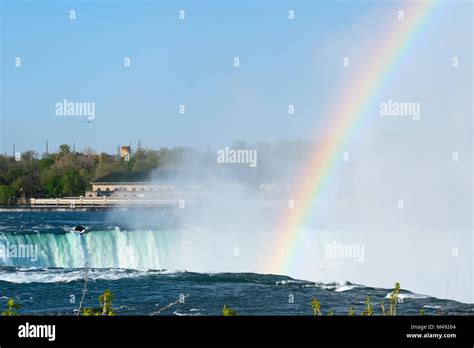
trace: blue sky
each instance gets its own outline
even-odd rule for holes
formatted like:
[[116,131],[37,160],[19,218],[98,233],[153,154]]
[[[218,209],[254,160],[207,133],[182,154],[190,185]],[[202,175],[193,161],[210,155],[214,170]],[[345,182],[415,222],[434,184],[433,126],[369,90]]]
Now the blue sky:
[[[14,142],[18,151],[33,149],[41,153],[47,139],[52,150],[62,143],[76,143],[77,150],[89,146],[99,151],[115,152],[118,145],[141,142],[146,147],[176,146],[223,147],[238,139],[253,142],[289,139],[319,139],[318,131],[325,122],[324,110],[337,101],[337,96],[345,81],[340,59],[348,54],[355,62],[376,32],[385,31],[385,24],[397,9],[405,6],[403,2],[327,1],[231,1],[223,3],[212,1],[175,2],[167,1],[21,1],[2,0],[2,84],[1,133],[0,152],[10,152]],[[471,47],[465,41],[472,38],[467,31],[472,19],[466,11],[467,2],[450,6],[444,2],[424,27],[417,46],[407,53],[411,58],[399,68],[402,75],[404,68],[408,77],[403,83],[394,80],[387,95],[421,100],[434,94],[421,95],[416,92],[433,85],[433,68],[443,81],[445,73],[431,64],[441,65],[453,55],[462,55],[472,63]],[[55,115],[55,104],[63,100],[96,102],[95,124],[84,123],[85,118],[59,117]],[[131,68],[123,67],[123,57],[131,57]],[[295,104],[296,115],[288,115],[288,104]],[[178,15],[180,8],[186,11],[186,19],[180,22]],[[288,21],[288,9],[295,10],[295,20]],[[15,57],[22,57],[21,69],[14,66]],[[233,68],[233,57],[239,57],[241,66]],[[76,10],[76,20],[69,20],[70,9]],[[186,113],[179,116],[178,107],[185,104]],[[462,104],[466,111],[467,104],[458,100],[452,103]],[[468,79],[460,77],[462,84],[470,83]],[[419,76],[408,75],[414,68]],[[450,51],[444,56],[436,54]],[[436,90],[439,95],[446,91]]]

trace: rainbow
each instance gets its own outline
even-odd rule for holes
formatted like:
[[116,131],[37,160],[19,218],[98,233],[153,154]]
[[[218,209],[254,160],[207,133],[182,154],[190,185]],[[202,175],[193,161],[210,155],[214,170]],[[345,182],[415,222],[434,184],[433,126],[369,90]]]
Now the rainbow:
[[295,205],[293,209],[286,209],[276,231],[276,242],[270,249],[270,257],[264,260],[262,271],[275,274],[289,274],[289,266],[297,249],[297,242],[301,233],[303,225],[317,202],[320,192],[330,177],[336,166],[342,159],[342,152],[352,133],[375,98],[381,87],[409,47],[415,36],[425,21],[434,5],[435,1],[425,1],[421,2],[410,2],[403,8],[404,19],[397,19],[397,10],[394,10],[394,19],[388,30],[378,37],[377,42],[364,61],[368,63],[367,68],[354,76],[344,89],[327,114],[330,123],[323,129],[330,137],[323,145],[317,144],[312,150],[311,160],[304,167],[293,198]]

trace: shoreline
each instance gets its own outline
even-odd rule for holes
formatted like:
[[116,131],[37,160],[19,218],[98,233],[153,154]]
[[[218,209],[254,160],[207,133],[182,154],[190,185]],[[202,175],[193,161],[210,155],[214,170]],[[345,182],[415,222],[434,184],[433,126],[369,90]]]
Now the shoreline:
[[[191,208],[201,204],[205,204],[206,201],[194,199],[190,200],[184,199],[131,199],[113,198],[109,197],[105,198],[90,198],[86,199],[82,198],[73,197],[71,198],[59,198],[37,199],[30,199],[30,203],[19,203],[7,205],[0,205],[0,212],[43,211],[95,211],[118,210],[126,211],[130,209],[182,209]],[[265,208],[274,208],[286,203],[286,201],[274,200],[268,200],[262,199],[261,202]]]
[[125,199],[113,197],[86,198],[82,197],[54,198],[30,198],[27,203],[23,202],[9,205],[0,205],[0,212],[23,211],[99,211],[117,209],[127,210],[131,208],[149,208],[160,209],[183,208],[188,205],[192,205],[196,202],[194,200],[186,201],[178,199]]
[[41,211],[60,211],[64,212],[81,211],[97,211],[116,210],[143,209],[169,209],[178,208],[180,207],[172,202],[149,204],[139,202],[128,204],[116,204],[110,203],[106,205],[96,205],[92,204],[76,205],[70,205],[66,204],[60,205],[31,204],[0,205],[0,212],[18,212]]
[[72,207],[63,205],[61,206],[35,205],[20,205],[4,206],[0,206],[0,212],[22,212],[49,211],[68,212],[93,211],[98,211],[119,210],[126,211],[132,209],[132,210],[137,209],[164,209],[179,208],[172,204],[150,205],[139,204],[125,205],[118,205],[110,204],[101,206],[95,205],[90,205],[78,206]]

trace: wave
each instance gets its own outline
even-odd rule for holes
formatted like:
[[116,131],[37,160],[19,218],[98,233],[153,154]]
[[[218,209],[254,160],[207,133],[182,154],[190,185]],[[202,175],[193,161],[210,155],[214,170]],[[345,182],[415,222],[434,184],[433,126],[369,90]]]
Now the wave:
[[353,285],[343,285],[334,289],[335,292],[343,292],[352,290],[357,287],[359,286]]
[[288,285],[297,284],[297,285],[301,284],[308,285],[309,282],[307,281],[291,279],[283,279],[285,280],[280,280],[275,282],[276,285]]
[[312,282],[304,280],[288,279],[280,280],[275,283],[277,285],[300,285],[305,288],[309,288],[313,287],[318,288],[325,290],[331,290],[337,292],[344,292],[352,290],[358,288],[364,288],[365,286],[352,283],[348,281],[340,282],[332,282],[328,283],[318,282]]
[[[429,297],[430,296],[418,294],[412,293],[399,293],[397,297],[403,300],[406,299],[425,299]],[[387,299],[391,299],[390,298],[391,293],[388,293],[385,298]]]
[[202,314],[196,311],[199,311],[196,309],[191,309],[188,313],[184,313],[178,310],[175,310],[173,313],[173,315],[180,316],[201,316]]
[[[87,271],[87,277],[88,281],[107,280],[111,281],[123,279],[130,279],[144,277],[153,277],[182,278],[197,284],[204,286],[215,283],[224,284],[254,284],[275,286],[289,285],[291,284],[299,286],[307,287],[309,281],[293,279],[287,276],[265,275],[254,273],[215,273],[209,272],[203,273],[189,272],[182,270],[142,270],[111,268],[86,269],[82,268],[75,269],[61,268],[10,267],[0,267],[0,281],[12,283],[68,283],[78,281],[82,282]],[[323,289],[330,289],[335,290],[341,284],[347,284],[342,286],[357,287],[349,282],[325,284],[319,283],[316,286]],[[193,312],[198,310],[192,309]],[[315,286],[313,282],[311,286]]]
[[[255,284],[270,285],[275,284],[275,279],[285,279],[290,278],[283,276],[265,275],[250,273],[213,273],[209,272],[203,273],[189,272],[182,270],[143,270],[112,268],[99,268],[97,269],[87,269],[87,275],[87,279],[91,281],[102,280],[116,280],[128,278],[134,278],[160,276],[171,278],[184,278],[195,283],[207,284],[218,283],[243,284],[250,283]],[[61,268],[9,267],[0,267],[0,281],[15,283],[66,283],[78,281],[82,281],[86,273],[86,269],[82,268],[75,269]],[[294,281],[297,282],[305,282],[303,281]]]
[[314,287],[326,290],[332,290],[336,292],[343,292],[351,290],[358,288],[362,288],[366,286],[352,283],[348,281],[338,282],[323,283],[323,282],[310,283],[309,285],[307,281],[305,281],[306,284],[302,286],[305,287]]
[[[4,267],[0,269],[0,281],[3,281],[11,283],[67,283],[84,280],[86,269],[76,269],[72,270],[66,269],[49,269],[27,268]],[[87,279],[91,281],[102,280],[117,280],[127,278],[136,278],[154,275],[169,275],[178,273],[182,273],[179,271],[159,270],[149,271],[144,271],[124,269],[87,269]]]

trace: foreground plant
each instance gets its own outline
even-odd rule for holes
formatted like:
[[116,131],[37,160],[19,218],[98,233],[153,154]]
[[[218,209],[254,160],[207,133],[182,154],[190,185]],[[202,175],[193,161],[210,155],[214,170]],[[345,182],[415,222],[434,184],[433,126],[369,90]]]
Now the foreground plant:
[[237,316],[237,312],[234,310],[230,308],[225,305],[224,306],[222,312],[224,317],[225,316]]
[[321,310],[321,305],[319,301],[313,296],[312,298],[311,305],[315,316],[320,316],[322,315]]
[[398,297],[400,290],[400,285],[398,282],[395,284],[395,288],[390,295],[389,315],[394,316],[396,315],[397,304],[398,302]]
[[371,300],[369,296],[367,296],[365,302],[366,307],[364,311],[360,314],[363,316],[372,316],[373,314],[373,307],[371,303]]
[[115,314],[112,308],[113,294],[108,288],[107,290],[105,290],[103,294],[99,296],[99,308],[84,308],[83,313],[84,316],[114,316]]
[[[400,284],[397,282],[394,289],[389,295],[390,301],[388,310],[386,310],[384,301],[382,298],[381,305],[381,309],[382,315],[386,315],[395,316],[399,297],[400,289]],[[364,301],[365,305],[365,309],[361,312],[361,316],[373,316],[374,312],[372,303],[371,299],[368,295]],[[313,296],[311,301],[311,305],[315,316],[322,316],[321,307],[321,303]],[[349,307],[348,316],[356,316],[357,314],[353,306]],[[420,310],[420,315],[424,315],[424,310]],[[333,311],[329,311],[327,315],[333,315]]]
[[17,314],[17,310],[21,309],[20,308],[20,304],[16,303],[15,302],[13,298],[9,298],[7,302],[7,309],[2,312],[2,316],[16,316]]

